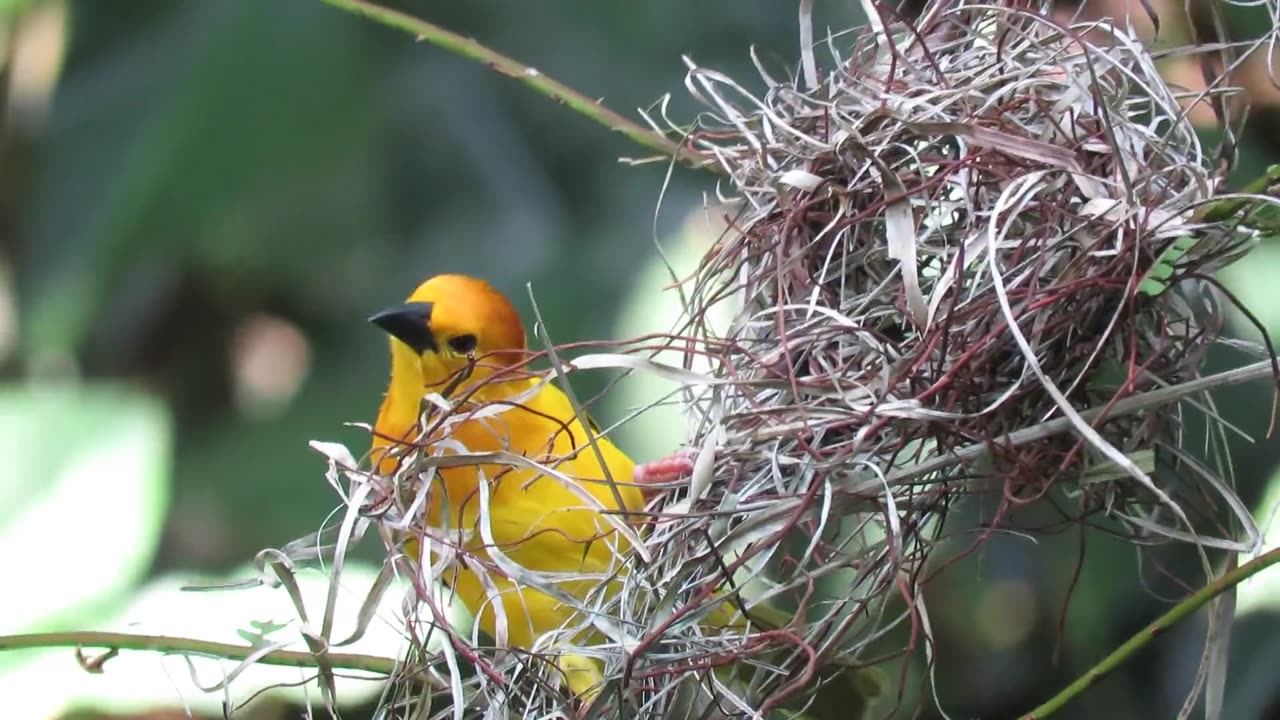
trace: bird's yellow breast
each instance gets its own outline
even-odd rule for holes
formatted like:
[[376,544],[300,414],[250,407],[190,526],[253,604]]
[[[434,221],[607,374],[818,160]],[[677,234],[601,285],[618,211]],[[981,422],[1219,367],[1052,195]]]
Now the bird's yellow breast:
[[[530,572],[573,574],[574,578],[555,581],[557,586],[573,597],[584,598],[601,585],[615,590],[604,578],[624,574],[623,557],[629,547],[624,537],[610,526],[603,513],[639,509],[644,504],[639,490],[631,484],[633,462],[605,438],[597,436],[593,447],[564,393],[547,384],[526,400],[504,407],[502,397],[523,397],[538,380],[505,383],[498,398],[490,391],[487,405],[464,405],[430,442],[431,454],[510,452],[557,471],[559,478],[535,469],[494,462],[439,469],[428,490],[426,521],[436,531],[463,549],[465,559],[444,579],[490,635],[501,636],[494,596],[479,576],[486,575],[501,599],[507,644],[528,648],[544,633],[558,628],[575,615],[575,607],[536,590],[510,582],[489,549],[495,545],[504,557]],[[393,419],[385,407],[378,429],[381,434],[400,437],[417,422],[417,414]],[[488,494],[487,513],[482,513],[482,481]],[[480,531],[486,514],[486,532]]]

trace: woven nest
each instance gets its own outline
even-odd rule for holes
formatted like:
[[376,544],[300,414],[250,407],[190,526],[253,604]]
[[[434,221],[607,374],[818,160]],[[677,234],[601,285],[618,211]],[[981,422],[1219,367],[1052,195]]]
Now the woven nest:
[[[1235,550],[1254,546],[1259,533],[1232,493],[1221,435],[1214,435],[1213,468],[1189,456],[1179,445],[1188,410],[1215,418],[1208,396],[1194,386],[1205,350],[1220,339],[1225,314],[1211,273],[1244,254],[1258,238],[1235,222],[1207,222],[1202,207],[1221,193],[1227,164],[1202,145],[1184,110],[1196,100],[1222,107],[1232,91],[1219,77],[1214,92],[1197,95],[1172,89],[1158,74],[1155,57],[1120,20],[1071,24],[1023,3],[934,2],[911,22],[878,4],[879,18],[844,54],[829,41],[831,73],[812,82],[779,82],[762,69],[766,92],[756,95],[728,76],[690,64],[687,87],[706,106],[687,144],[716,161],[730,179],[738,215],[683,289],[689,299],[681,334],[711,358],[716,385],[689,389],[696,422],[691,443],[706,471],[653,533],[650,546],[670,548],[654,569],[654,582],[685,586],[685,600],[733,575],[751,600],[767,599],[794,610],[800,619],[784,633],[706,637],[702,628],[667,629],[639,664],[668,671],[645,695],[656,705],[670,692],[671,669],[702,655],[752,661],[749,681],[721,686],[694,668],[704,693],[722,713],[763,712],[816,690],[823,665],[861,667],[893,654],[878,639],[896,622],[916,617],[923,565],[943,531],[948,507],[965,494],[999,495],[998,526],[1029,501],[1058,500],[1066,523],[1103,513],[1136,542],[1170,539]],[[727,331],[702,319],[727,302],[735,311]],[[814,586],[835,576],[844,592],[818,600]]]
[[[887,640],[896,624],[928,628],[919,599],[929,552],[945,535],[947,510],[962,496],[983,493],[1001,498],[993,526],[1011,526],[1018,506],[1052,500],[1068,523],[1106,515],[1113,530],[1143,543],[1167,538],[1207,548],[1249,549],[1259,534],[1232,491],[1223,435],[1198,372],[1207,347],[1222,341],[1223,301],[1210,273],[1241,257],[1258,239],[1239,213],[1216,219],[1204,209],[1220,198],[1231,149],[1205,148],[1185,116],[1188,104],[1205,101],[1224,113],[1233,90],[1221,76],[1202,94],[1181,93],[1161,79],[1154,54],[1120,21],[1073,22],[1027,2],[931,2],[910,21],[888,6],[865,2],[876,21],[857,36],[839,35],[801,57],[802,81],[779,81],[762,69],[764,92],[691,63],[686,86],[707,108],[692,128],[663,120],[729,177],[730,226],[682,288],[689,302],[669,346],[711,362],[705,377],[682,372],[694,474],[653,503],[647,516],[649,562],[632,560],[625,590],[610,600],[591,599],[594,616],[629,631],[583,652],[605,660],[610,684],[595,711],[621,717],[761,717],[778,708],[798,708],[825,682],[907,652],[918,639]],[[537,717],[570,711],[537,653],[480,654],[455,635],[444,653],[410,657],[405,680],[387,702],[389,717],[425,711],[420,681],[456,699],[425,713],[451,716],[463,696],[469,712],[495,717]],[[766,600],[796,617],[787,627],[729,630],[707,627],[706,613],[731,595],[744,606]],[[1206,460],[1191,457],[1178,442],[1191,412],[1217,425]],[[1167,50],[1206,54],[1208,68],[1228,66],[1235,47]],[[730,307],[733,320],[718,329],[705,320],[711,309]]]

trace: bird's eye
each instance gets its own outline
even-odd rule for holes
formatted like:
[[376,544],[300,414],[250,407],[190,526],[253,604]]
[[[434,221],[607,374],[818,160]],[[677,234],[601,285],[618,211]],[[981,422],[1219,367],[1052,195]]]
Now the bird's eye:
[[450,348],[455,352],[461,354],[468,354],[474,351],[477,345],[477,337],[473,334],[465,334],[452,337],[447,342]]

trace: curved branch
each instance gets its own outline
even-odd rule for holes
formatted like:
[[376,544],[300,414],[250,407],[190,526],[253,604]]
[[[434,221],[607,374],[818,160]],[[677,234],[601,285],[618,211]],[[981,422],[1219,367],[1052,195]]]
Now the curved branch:
[[[8,650],[63,647],[74,648],[99,648],[111,651],[128,650],[202,655],[230,660],[243,661],[261,650],[257,647],[177,637],[107,632],[74,631],[0,636],[0,651]],[[397,662],[391,658],[351,653],[325,653],[324,658],[331,668],[362,671],[389,676],[395,668]],[[257,658],[256,662],[268,665],[308,668],[317,668],[319,664],[316,656],[309,652],[277,650]]]
[[1185,599],[1137,633],[1079,678],[1050,699],[1022,717],[1021,720],[1043,720],[1061,709],[1069,702],[1091,687],[1158,636],[1217,597],[1250,577],[1275,564],[1280,563],[1280,548],[1276,548],[1221,576]]
[[484,65],[519,82],[640,145],[696,168],[719,172],[719,167],[697,152],[655,131],[644,127],[533,68],[501,54],[476,41],[410,15],[363,0],[321,0],[326,3],[412,35],[419,41],[425,41],[465,58]]

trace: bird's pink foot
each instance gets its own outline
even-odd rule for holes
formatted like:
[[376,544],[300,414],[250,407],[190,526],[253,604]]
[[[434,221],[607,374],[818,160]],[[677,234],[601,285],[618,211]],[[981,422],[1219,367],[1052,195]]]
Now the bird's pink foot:
[[672,455],[658,460],[636,465],[633,471],[633,480],[648,497],[667,489],[661,486],[690,476],[693,472],[696,450],[683,449]]

